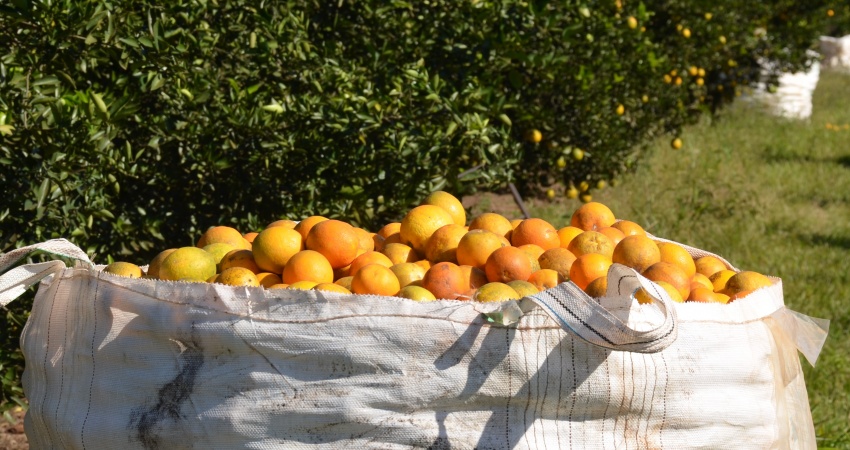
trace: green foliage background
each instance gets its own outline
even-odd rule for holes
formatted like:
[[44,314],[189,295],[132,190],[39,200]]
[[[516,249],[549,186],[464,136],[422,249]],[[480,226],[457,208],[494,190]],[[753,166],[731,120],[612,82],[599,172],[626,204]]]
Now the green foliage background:
[[[443,188],[459,195],[482,189],[498,189],[513,179],[529,195],[551,185],[593,185],[628,171],[638,161],[643,144],[662,134],[676,135],[681,126],[733,99],[738,88],[756,80],[756,59],[767,58],[780,70],[803,69],[809,61],[805,54],[831,20],[834,28],[848,13],[826,1],[608,1],[430,0],[426,2],[273,0],[259,3],[242,0],[176,1],[14,0],[0,6],[0,192],[0,251],[57,237],[70,238],[102,263],[116,257],[143,264],[163,248],[192,244],[205,227],[226,223],[246,232],[278,218],[298,219],[314,214],[346,219],[371,228],[396,218],[430,191]],[[17,384],[22,365],[16,343],[28,306],[24,301],[5,313],[0,361],[3,384],[1,403],[21,394]],[[543,142],[531,143],[522,138],[530,128],[543,131]],[[585,151],[581,162],[571,157],[574,147]],[[705,77],[690,75],[690,67],[703,68]],[[556,165],[566,155],[566,168]]]

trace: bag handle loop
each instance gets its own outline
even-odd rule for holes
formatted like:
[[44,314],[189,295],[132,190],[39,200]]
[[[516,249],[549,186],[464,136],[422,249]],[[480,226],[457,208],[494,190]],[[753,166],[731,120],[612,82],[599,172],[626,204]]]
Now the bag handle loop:
[[58,258],[74,259],[78,264],[92,266],[90,259],[84,251],[74,244],[64,239],[54,239],[45,242],[19,248],[0,255],[0,307],[4,307],[20,296],[31,286],[45,278],[66,268],[65,263],[58,259],[41,263],[29,264],[14,267],[17,263],[36,252],[43,252]]

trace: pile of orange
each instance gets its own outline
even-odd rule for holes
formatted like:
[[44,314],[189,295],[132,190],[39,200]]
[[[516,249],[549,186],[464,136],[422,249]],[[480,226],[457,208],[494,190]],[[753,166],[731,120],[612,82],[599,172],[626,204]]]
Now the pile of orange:
[[[770,278],[752,271],[734,272],[719,258],[712,256],[693,257],[682,245],[653,238],[638,223],[616,219],[609,207],[591,201],[575,210],[569,225],[559,228],[540,218],[510,220],[496,213],[484,213],[467,222],[466,212],[458,198],[439,190],[428,196],[420,205],[410,210],[400,222],[388,223],[376,233],[322,216],[311,216],[299,222],[281,220],[270,224],[262,231],[243,234],[231,227],[215,226],[203,233],[196,246],[165,250],[151,261],[145,275],[138,266],[124,262],[114,263],[103,270],[114,274],[172,280],[212,282],[237,286],[262,286],[269,289],[313,289],[333,292],[402,297],[419,301],[450,299],[489,302],[520,298],[571,281],[593,297],[606,295],[608,269],[614,262],[631,267],[666,290],[675,301],[716,302],[727,303],[773,283]],[[635,296],[640,303],[652,301],[646,292],[637,292]]]

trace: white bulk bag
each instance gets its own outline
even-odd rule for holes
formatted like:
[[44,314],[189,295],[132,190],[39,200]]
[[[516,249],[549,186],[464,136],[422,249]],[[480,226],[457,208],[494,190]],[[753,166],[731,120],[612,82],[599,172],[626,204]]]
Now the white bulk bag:
[[842,37],[838,37],[820,36],[820,52],[823,58],[822,63],[824,68],[833,68],[841,71],[850,72],[850,35]]
[[[785,308],[780,281],[731,304],[673,303],[662,289],[623,265],[611,266],[608,297],[595,301],[570,282],[523,300],[492,304],[457,301],[416,302],[398,298],[123,278],[98,271],[78,248],[61,239],[0,255],[0,304],[5,305],[43,277],[21,342],[25,357],[24,388],[30,406],[24,424],[32,448],[113,449],[356,448],[360,449],[725,448],[817,448],[798,349],[814,364],[826,336],[826,324]],[[57,261],[8,268],[36,248],[78,259],[74,268]],[[640,285],[656,294],[658,302],[640,306],[631,295]]]

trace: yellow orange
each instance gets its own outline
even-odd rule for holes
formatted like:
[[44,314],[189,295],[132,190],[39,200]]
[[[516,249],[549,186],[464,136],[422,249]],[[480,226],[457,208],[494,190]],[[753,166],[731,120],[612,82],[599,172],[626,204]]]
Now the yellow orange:
[[577,227],[569,226],[565,227],[561,228],[557,231],[559,237],[560,243],[560,247],[566,249],[574,238],[585,231]]
[[[656,281],[655,283],[666,291],[667,293],[674,302],[680,303],[684,303],[684,298],[678,289],[669,283],[664,281]],[[642,304],[653,303],[652,297],[648,294],[644,288],[640,288],[635,294],[635,298]]]
[[[333,269],[327,259],[319,252],[312,250],[303,250],[293,255],[286,264],[282,272],[282,279],[284,283],[291,285],[299,281],[312,281],[317,283],[331,283],[334,281],[333,276]],[[284,228],[274,227],[273,229],[286,229]]]
[[626,220],[621,220],[614,223],[611,227],[615,228],[623,232],[625,236],[636,235],[646,235],[646,231],[638,224],[634,222]]
[[282,280],[280,276],[276,274],[268,272],[262,272],[255,274],[261,286],[268,288],[276,284],[281,284]]
[[604,204],[597,202],[590,201],[577,208],[571,218],[570,225],[586,231],[591,230],[598,230],[607,227],[612,226],[616,220],[612,211]]
[[623,239],[625,238],[625,234],[620,230],[616,228],[612,227],[604,227],[598,231],[603,234],[609,238],[615,246]]
[[562,281],[566,281],[569,280],[569,275],[572,265],[577,257],[571,252],[564,248],[559,247],[547,250],[537,259],[541,269],[551,269],[557,271]]
[[601,276],[594,280],[584,289],[587,294],[591,297],[597,298],[604,297],[607,293],[607,276]]
[[644,235],[635,234],[625,237],[614,249],[612,257],[612,261],[616,263],[625,265],[638,271],[642,272],[652,265],[660,261],[661,254],[656,243],[652,240]]
[[520,280],[514,280],[507,283],[506,284],[512,287],[516,291],[520,298],[530,296],[536,294],[540,291],[536,286],[528,281]]
[[147,272],[147,277],[156,279],[160,278],[159,270],[162,262],[165,258],[176,250],[176,248],[170,248],[165,250],[164,250],[158,254],[149,262]]
[[395,274],[399,282],[400,287],[404,287],[414,282],[422,280],[426,272],[426,270],[420,266],[412,262],[405,262],[396,264],[389,267],[391,271]]
[[238,249],[230,251],[223,256],[218,266],[219,272],[223,272],[228,269],[234,267],[242,267],[251,271],[255,274],[261,272],[254,258],[252,250]]
[[572,265],[570,272],[570,280],[576,284],[579,288],[584,289],[593,281],[601,276],[606,276],[609,268],[612,263],[611,259],[604,255],[596,253],[589,253],[578,257]]
[[611,259],[614,251],[614,244],[606,235],[598,231],[589,230],[583,232],[574,238],[570,243],[567,249],[577,257],[590,253],[596,253],[604,255]]
[[696,272],[696,267],[693,257],[680,245],[670,242],[657,242],[661,257],[661,261],[673,264],[681,268],[689,277],[693,277]]
[[176,281],[180,280],[202,282],[216,274],[216,264],[212,255],[200,248],[194,247],[182,247],[169,254],[162,262],[159,271],[159,279]]
[[281,283],[277,284],[275,284],[268,287],[267,289],[287,289],[289,286],[289,284]]
[[338,284],[332,283],[320,283],[315,285],[312,289],[315,290],[329,292],[335,292],[343,294],[351,294],[350,290]]
[[499,214],[491,212],[485,212],[473,218],[469,225],[469,230],[481,229],[490,231],[507,239],[509,239],[514,228],[510,220]]
[[561,242],[557,230],[548,222],[539,218],[530,218],[522,221],[511,234],[511,244],[515,246],[521,246],[527,244],[534,244],[540,246],[544,251],[552,248],[559,247]]
[[765,287],[771,286],[773,283],[767,276],[753,271],[742,271],[729,278],[726,283],[724,293],[730,296],[730,301],[738,293],[746,291],[750,292]]
[[284,266],[293,255],[303,249],[303,240],[302,236],[298,231],[284,227],[272,227],[261,231],[255,239],[252,248],[254,259],[258,267],[264,271],[275,273],[282,273]]
[[493,232],[481,229],[468,231],[459,241],[456,253],[459,265],[468,265],[483,269],[491,253],[497,249],[506,246],[500,237]]
[[566,280],[562,280],[557,271],[550,269],[541,269],[529,275],[527,281],[533,284],[538,290],[542,291],[556,286]]
[[294,230],[299,232],[302,236],[302,239],[306,242],[308,236],[311,229],[317,224],[324,221],[329,220],[328,218],[323,216],[316,215],[314,216],[310,216],[299,222],[297,224],[294,228]]
[[351,283],[353,279],[353,276],[345,276],[335,280],[334,284],[337,284],[345,288],[350,291],[351,291]]
[[353,293],[360,294],[367,294],[387,296],[393,296],[397,294],[401,288],[398,280],[393,272],[388,268],[380,264],[372,264],[361,267],[353,276],[351,285]]
[[227,226],[213,226],[203,233],[203,234],[198,241],[196,246],[202,248],[209,244],[220,243],[226,243],[231,245],[236,248],[242,248],[251,249],[250,244],[242,235],[239,231],[234,228]]
[[723,269],[709,276],[709,280],[712,282],[713,288],[715,292],[722,292],[726,287],[727,281],[737,273],[733,271],[728,269]]
[[203,249],[212,255],[217,264],[220,264],[221,260],[226,254],[232,250],[237,249],[232,244],[219,242],[205,245]]
[[727,268],[726,264],[720,259],[714,256],[709,255],[705,256],[699,257],[695,260],[695,271],[709,277],[722,270],[726,270]]
[[403,243],[406,243],[423,255],[425,251],[425,246],[431,235],[444,225],[453,224],[454,221],[451,215],[441,207],[432,205],[420,205],[410,210],[401,221],[400,234]]
[[434,191],[423,200],[422,204],[433,205],[442,208],[448,212],[456,225],[462,226],[466,226],[466,212],[460,200],[450,193],[443,191]]
[[719,298],[718,298],[716,293],[711,289],[700,286],[691,289],[691,290],[686,300],[688,302],[713,303],[711,302],[720,303],[726,303]]
[[134,264],[127,262],[118,261],[108,264],[103,270],[103,272],[119,276],[122,276],[132,278],[140,278],[142,275],[142,271],[140,267]]
[[479,287],[473,298],[475,301],[484,302],[497,302],[517,299],[521,298],[517,292],[513,288],[506,284],[501,282],[491,282]]
[[294,221],[286,219],[281,219],[272,222],[266,226],[266,228],[277,227],[283,227],[293,229],[299,224]]
[[414,262],[420,259],[418,254],[409,245],[398,243],[391,243],[384,246],[380,253],[382,253],[389,258],[390,261],[394,264],[398,264],[404,262]]
[[695,273],[691,280],[691,286],[692,290],[695,286],[703,287],[713,291],[714,288],[712,283],[708,277],[700,273]]
[[260,284],[254,272],[246,267],[234,266],[221,271],[216,280],[217,283],[234,286],[259,286]]
[[302,280],[291,284],[284,284],[287,289],[300,290],[311,290],[320,283],[310,280]]
[[436,299],[433,293],[432,293],[423,287],[419,286],[409,285],[402,288],[396,296],[420,302],[424,302],[435,301]]

